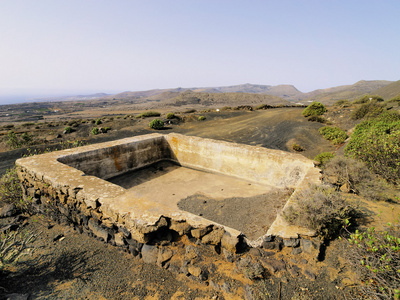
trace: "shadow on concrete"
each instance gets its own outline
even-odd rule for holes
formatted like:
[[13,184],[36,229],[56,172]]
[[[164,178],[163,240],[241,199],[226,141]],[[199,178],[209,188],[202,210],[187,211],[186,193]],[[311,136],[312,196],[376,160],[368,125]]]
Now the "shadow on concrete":
[[107,180],[112,183],[122,187],[125,189],[129,189],[134,187],[143,183],[159,177],[164,176],[173,171],[177,169],[182,168],[178,163],[168,160],[163,160],[142,168],[130,171],[117,176],[111,178]]

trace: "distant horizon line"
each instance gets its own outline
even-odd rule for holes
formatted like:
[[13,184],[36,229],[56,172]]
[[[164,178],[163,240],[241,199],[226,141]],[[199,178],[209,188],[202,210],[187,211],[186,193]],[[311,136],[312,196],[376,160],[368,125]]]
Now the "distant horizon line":
[[226,85],[183,87],[182,86],[163,88],[135,89],[127,89],[123,90],[109,89],[102,90],[92,89],[50,89],[28,88],[0,88],[0,105],[6,105],[26,103],[38,101],[36,102],[53,101],[50,99],[46,101],[46,98],[66,97],[87,96],[98,94],[114,95],[125,92],[142,92],[154,90],[158,90],[179,89],[177,88],[188,89],[213,88],[238,86],[247,84],[261,86],[282,86],[280,85],[292,86],[302,93],[307,93],[322,89],[332,88],[341,86],[352,85],[361,81],[380,81],[397,82],[392,80],[382,80],[378,79],[374,80],[367,80],[361,79],[354,83],[314,89],[306,92],[301,91],[293,84],[285,83],[273,85],[271,84],[245,83]]

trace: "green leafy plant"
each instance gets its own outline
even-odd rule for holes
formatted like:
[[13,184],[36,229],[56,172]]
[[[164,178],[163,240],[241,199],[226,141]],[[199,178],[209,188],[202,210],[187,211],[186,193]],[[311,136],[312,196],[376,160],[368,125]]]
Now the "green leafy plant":
[[148,112],[144,112],[136,116],[136,118],[141,118],[152,117],[156,117],[161,115],[161,113],[154,111],[146,111]]
[[323,185],[319,186],[315,185],[311,185],[307,188],[299,191],[294,194],[292,199],[293,204],[286,207],[282,214],[285,220],[290,224],[301,226],[315,230],[322,238],[328,239],[334,237],[338,232],[340,228],[344,225],[346,220],[355,218],[358,213],[356,209],[349,204],[343,197],[341,193],[332,188]]
[[383,113],[384,109],[384,107],[376,101],[370,101],[363,104],[352,112],[350,116],[352,120],[358,120],[364,118],[364,117],[371,118],[375,117]]
[[68,126],[64,128],[64,133],[68,134],[73,132],[75,130],[70,126]]
[[102,122],[100,118],[95,120],[95,125],[99,125],[103,123]]
[[21,143],[18,138],[16,134],[12,131],[11,130],[8,134],[8,138],[7,143],[10,149],[16,149],[21,147]]
[[345,149],[345,154],[349,156],[365,162],[369,169],[375,173],[379,174],[387,180],[393,182],[400,182],[400,114],[387,112],[374,119],[365,121],[356,126],[355,130],[349,143]]
[[315,122],[324,123],[328,123],[327,119],[324,118],[319,116],[310,116],[308,119],[308,121]]
[[399,222],[394,224],[388,223],[384,231],[377,231],[373,226],[363,231],[357,230],[346,239],[348,243],[345,252],[345,257],[355,271],[358,276],[359,281],[358,288],[361,294],[364,299],[400,299],[400,239]]
[[305,150],[303,147],[296,143],[295,142],[292,146],[292,149],[297,152],[301,152]]
[[93,130],[90,132],[94,135],[96,135],[100,133],[100,132],[99,128],[95,127],[91,129]]
[[328,111],[327,110],[323,104],[319,102],[313,102],[303,110],[302,115],[305,117],[314,116],[318,116],[323,114]]
[[344,100],[339,100],[334,103],[335,106],[339,106],[345,108],[343,107],[347,107],[351,106],[351,102],[348,100],[342,99]]
[[159,119],[155,119],[153,120],[149,123],[149,127],[153,129],[159,130],[164,128],[164,122]]
[[176,117],[174,113],[167,113],[166,118],[169,119],[174,119]]
[[318,162],[321,167],[322,167],[330,160],[336,155],[330,152],[323,152],[315,156],[314,160]]
[[327,140],[331,141],[333,144],[338,145],[336,144],[341,144],[346,140],[348,136],[345,131],[337,127],[333,127],[325,126],[326,127],[321,127],[319,130],[320,134]]
[[199,116],[198,119],[199,121],[203,121],[206,120],[206,117],[202,116]]
[[367,94],[353,101],[354,104],[362,104],[367,103],[372,101],[379,102],[383,102],[384,100],[384,99],[377,95],[369,95]]

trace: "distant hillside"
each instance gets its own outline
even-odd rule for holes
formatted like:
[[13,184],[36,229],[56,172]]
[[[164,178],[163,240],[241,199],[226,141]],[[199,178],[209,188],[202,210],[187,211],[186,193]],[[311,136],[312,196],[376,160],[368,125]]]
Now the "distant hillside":
[[317,101],[329,105],[333,104],[335,101],[343,99],[353,100],[362,96],[365,94],[375,94],[375,91],[386,86],[390,85],[393,81],[386,81],[380,80],[368,81],[362,80],[352,85],[347,85],[330,88],[326,89],[322,89],[316,90],[306,94],[304,94],[303,101]]
[[201,93],[236,93],[259,94],[271,95],[283,98],[289,101],[296,101],[302,97],[303,93],[299,91],[292,85],[279,85],[275,86],[250,84],[246,84],[220,87],[202,87],[186,88],[164,89],[156,89],[147,91],[125,92],[106,97],[108,99],[121,99],[130,100],[144,98],[154,101],[163,101],[167,99],[171,99],[184,92],[189,91]]
[[290,102],[278,97],[274,96],[261,94],[241,93],[209,93],[199,92],[187,91],[180,94],[176,97],[168,100],[163,101],[162,104],[166,105],[179,106],[197,105],[206,106],[228,106],[251,105],[267,104],[271,105],[290,104]]
[[302,92],[298,91],[293,85],[279,85],[275,86],[265,85],[260,85],[245,83],[247,84],[228,86],[221,87],[201,88],[191,89],[196,92],[203,92],[214,93],[218,92],[225,93],[244,93],[265,94],[279,97],[283,98],[287,100],[292,100],[296,99],[302,95]]
[[386,100],[388,100],[397,96],[400,95],[400,79],[399,81],[393,82],[390,84],[383,87],[377,89],[372,92],[371,94],[375,94],[380,96]]

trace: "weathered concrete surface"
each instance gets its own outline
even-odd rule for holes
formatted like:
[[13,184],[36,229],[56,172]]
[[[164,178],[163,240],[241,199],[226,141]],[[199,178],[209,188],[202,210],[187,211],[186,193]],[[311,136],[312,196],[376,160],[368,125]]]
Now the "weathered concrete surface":
[[[94,234],[115,244],[126,244],[133,239],[140,243],[150,243],[158,230],[173,230],[181,235],[196,232],[196,237],[205,243],[220,244],[227,249],[234,249],[240,240],[241,232],[181,210],[168,202],[162,203],[156,202],[154,197],[141,194],[133,189],[128,190],[104,180],[111,177],[166,159],[191,168],[228,175],[256,183],[260,185],[299,188],[311,182],[316,183],[319,179],[319,170],[314,167],[311,161],[299,155],[273,150],[174,134],[165,135],[153,134],[40,155],[17,160],[18,173],[25,191],[25,197],[31,197],[38,203],[45,203],[55,206],[85,230],[91,230]],[[307,229],[287,226],[279,216],[267,234],[281,236],[285,238],[311,234]],[[254,245],[262,243],[263,237],[256,242],[247,241]]]

